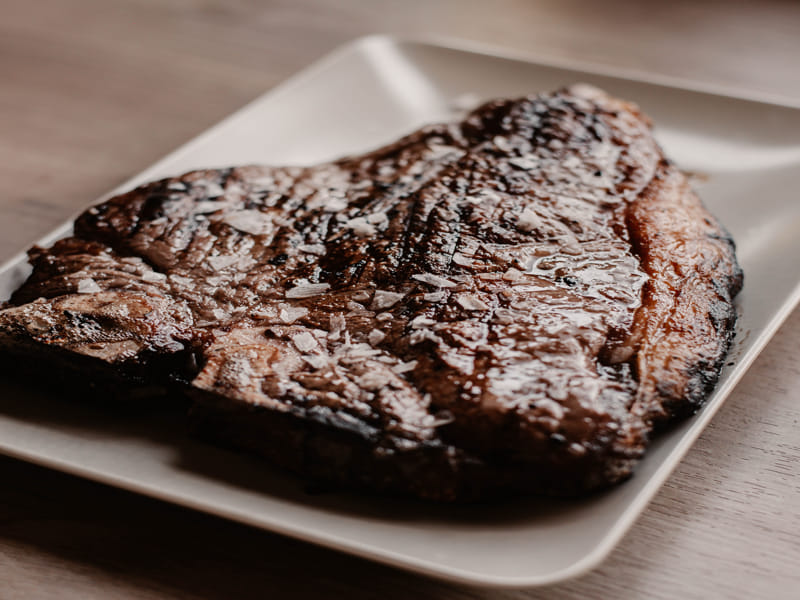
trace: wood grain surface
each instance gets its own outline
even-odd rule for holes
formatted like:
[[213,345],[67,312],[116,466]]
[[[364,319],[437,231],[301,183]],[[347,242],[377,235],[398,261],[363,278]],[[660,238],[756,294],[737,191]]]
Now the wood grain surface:
[[[208,126],[343,42],[363,34],[379,32],[434,34],[471,39],[534,55],[565,58],[662,74],[800,101],[800,4],[796,2],[597,2],[573,0],[442,1],[288,0],[269,2],[241,0],[0,0],[0,260],[7,258],[98,197]],[[562,585],[534,590],[496,591],[467,588],[437,582],[9,459],[0,457],[0,600],[30,598],[372,598],[469,599],[606,598],[799,598],[800,590],[800,311],[795,310],[660,493],[608,560],[588,575]]]

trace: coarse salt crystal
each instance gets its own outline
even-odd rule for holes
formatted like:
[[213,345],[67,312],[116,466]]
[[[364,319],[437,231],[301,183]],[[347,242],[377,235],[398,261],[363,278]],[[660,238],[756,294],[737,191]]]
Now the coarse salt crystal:
[[168,184],[167,189],[173,191],[184,191],[188,188],[187,187],[184,183],[179,181],[175,181]]
[[394,305],[404,297],[403,293],[394,292],[382,290],[376,290],[373,299],[371,306],[372,310],[382,310],[390,307]]

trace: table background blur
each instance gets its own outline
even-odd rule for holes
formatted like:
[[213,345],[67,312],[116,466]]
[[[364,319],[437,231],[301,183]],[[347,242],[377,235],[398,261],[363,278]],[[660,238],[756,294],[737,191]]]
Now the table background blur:
[[[459,1],[280,0],[0,0],[0,260],[6,259],[115,186],[226,115],[347,40],[369,33],[433,34],[481,41],[535,57],[568,59],[682,78],[800,103],[800,2],[661,2],[553,0]],[[437,582],[9,459],[0,457],[0,598],[329,598],[512,599],[561,598],[798,598],[800,577],[800,310],[793,313],[642,517],[606,562],[589,575],[558,586],[526,591],[479,590]]]

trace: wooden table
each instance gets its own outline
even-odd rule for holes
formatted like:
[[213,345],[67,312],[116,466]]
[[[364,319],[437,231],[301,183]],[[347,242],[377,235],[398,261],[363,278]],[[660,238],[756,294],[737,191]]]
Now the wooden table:
[[[500,2],[325,0],[258,2],[254,0],[1,0],[0,16],[0,258],[4,259],[160,156],[344,41],[373,32],[433,33],[483,41],[535,55],[561,57],[671,75],[800,101],[800,4],[792,2],[657,3],[526,0]],[[0,459],[0,598],[446,598],[798,598],[800,586],[800,311],[794,312],[638,523],[601,567],[577,580],[547,589],[502,592],[471,589],[440,583],[5,458]]]

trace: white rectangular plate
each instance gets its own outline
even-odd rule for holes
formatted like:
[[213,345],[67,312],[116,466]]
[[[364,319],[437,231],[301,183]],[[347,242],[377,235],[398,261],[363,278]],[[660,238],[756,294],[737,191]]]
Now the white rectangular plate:
[[[680,167],[705,174],[696,184],[705,202],[735,236],[747,282],[738,303],[741,315],[737,345],[714,395],[700,413],[655,441],[633,479],[610,491],[579,501],[521,500],[501,506],[441,507],[414,502],[336,493],[309,495],[297,479],[273,471],[257,460],[196,442],[186,435],[180,410],[120,414],[94,405],[69,403],[0,379],[0,452],[284,534],[434,576],[472,584],[522,587],[548,584],[580,574],[602,561],[651,499],[800,296],[800,140],[800,109],[616,74],[611,76],[573,67],[538,64],[489,53],[377,36],[352,43],[265,95],[122,186],[121,191],[148,180],[197,168],[249,163],[306,164],[376,147],[427,122],[452,118],[455,100],[469,93],[480,99],[528,94],[580,81],[593,83],[615,95],[638,102],[654,120],[658,139]],[[25,258],[20,255],[0,270],[0,298],[6,298],[26,274]],[[68,223],[42,243],[47,243],[69,231]]]

